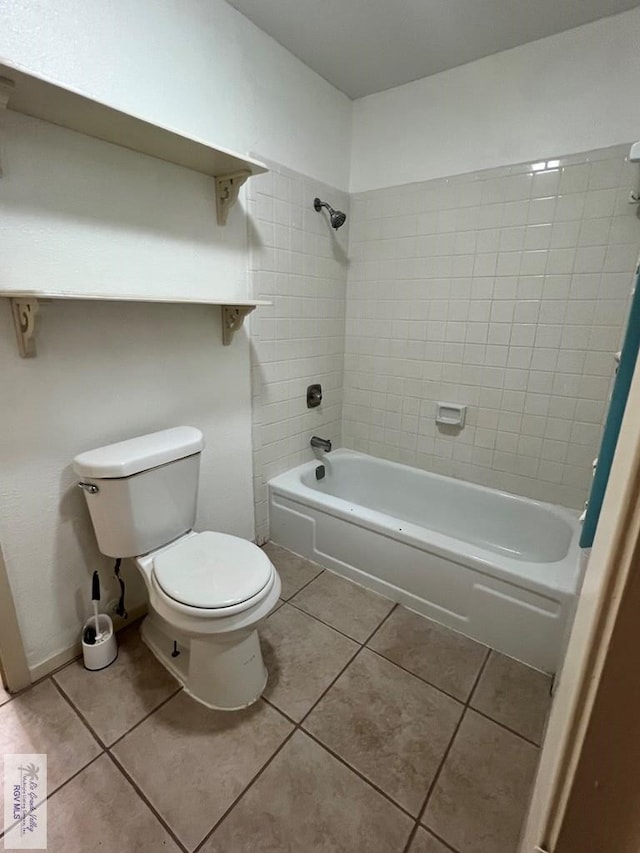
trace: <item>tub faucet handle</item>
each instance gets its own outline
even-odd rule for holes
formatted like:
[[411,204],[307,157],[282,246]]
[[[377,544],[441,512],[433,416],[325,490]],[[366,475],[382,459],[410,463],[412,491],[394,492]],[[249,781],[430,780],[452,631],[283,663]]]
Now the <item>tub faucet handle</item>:
[[320,449],[327,453],[331,451],[332,447],[331,440],[323,439],[317,436],[312,436],[310,442],[311,447]]

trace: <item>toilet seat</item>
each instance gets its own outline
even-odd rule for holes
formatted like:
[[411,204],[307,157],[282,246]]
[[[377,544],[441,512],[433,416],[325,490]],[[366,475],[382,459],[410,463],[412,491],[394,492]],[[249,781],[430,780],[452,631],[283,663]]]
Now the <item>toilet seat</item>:
[[240,538],[210,531],[205,531],[182,539],[155,555],[153,559],[152,578],[161,592],[181,610],[198,611],[202,614],[223,616],[240,612],[252,606],[266,594],[273,584],[275,571],[267,555],[254,544]]

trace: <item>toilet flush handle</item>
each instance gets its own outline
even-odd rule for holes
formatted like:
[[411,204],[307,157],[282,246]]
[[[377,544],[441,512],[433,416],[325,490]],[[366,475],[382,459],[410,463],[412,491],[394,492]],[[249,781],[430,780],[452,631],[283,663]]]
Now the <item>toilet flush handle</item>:
[[77,486],[90,494],[95,494],[99,492],[99,487],[93,483],[79,482]]

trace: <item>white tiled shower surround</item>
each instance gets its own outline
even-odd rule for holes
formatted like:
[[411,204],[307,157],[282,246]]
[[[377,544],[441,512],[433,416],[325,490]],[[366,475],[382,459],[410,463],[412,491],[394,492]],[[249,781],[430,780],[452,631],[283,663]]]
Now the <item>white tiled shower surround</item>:
[[[260,308],[251,315],[251,348],[255,509],[256,517],[256,539],[260,544],[268,538],[267,496],[266,484],[269,478],[314,457],[308,442],[313,433],[331,439],[336,447],[341,445],[342,392],[344,352],[349,220],[338,232],[331,229],[325,211],[318,213],[313,208],[313,199],[318,196],[349,215],[349,195],[268,161],[269,173],[253,178],[248,184],[248,214],[251,290],[253,298],[271,300],[274,306]],[[306,405],[306,387],[317,382],[322,384],[324,398],[321,407],[309,410]]]
[[[629,146],[619,146],[539,163],[508,167],[351,195],[350,252],[344,373],[343,444],[354,449],[546,501],[580,508],[587,495],[614,368],[614,355],[620,345],[640,242],[638,208],[628,204],[629,192],[638,187],[638,166],[625,161]],[[459,432],[435,427],[435,406],[439,400],[468,404],[466,426]]]
[[[275,303],[251,314],[254,463],[257,541],[268,537],[266,481],[312,456],[307,442],[314,432],[344,446],[520,494],[577,508],[586,500],[614,366],[613,355],[619,349],[640,242],[640,223],[628,197],[640,178],[637,165],[626,163],[627,145],[561,158],[543,171],[533,172],[529,163],[350,196],[271,162],[271,172],[248,183],[251,295]],[[468,404],[467,424],[459,433],[435,427],[435,405],[438,399]],[[336,233],[311,206],[316,194],[350,215],[346,225]],[[306,409],[306,386],[321,381],[326,398],[319,409]]]

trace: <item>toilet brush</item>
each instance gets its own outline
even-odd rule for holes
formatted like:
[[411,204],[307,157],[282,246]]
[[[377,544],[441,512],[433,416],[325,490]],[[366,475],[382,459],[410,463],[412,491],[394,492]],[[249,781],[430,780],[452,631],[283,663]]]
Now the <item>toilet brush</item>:
[[92,606],[93,612],[83,627],[82,636],[82,646],[84,666],[87,670],[95,671],[103,669],[110,665],[117,657],[117,644],[112,621],[108,614],[99,614],[100,590],[100,584],[98,572],[94,571],[92,578]]
[[101,638],[101,634],[99,624],[99,609],[98,607],[100,599],[100,584],[98,571],[97,570],[93,572],[92,581],[92,601],[95,626],[95,641],[99,642]]

